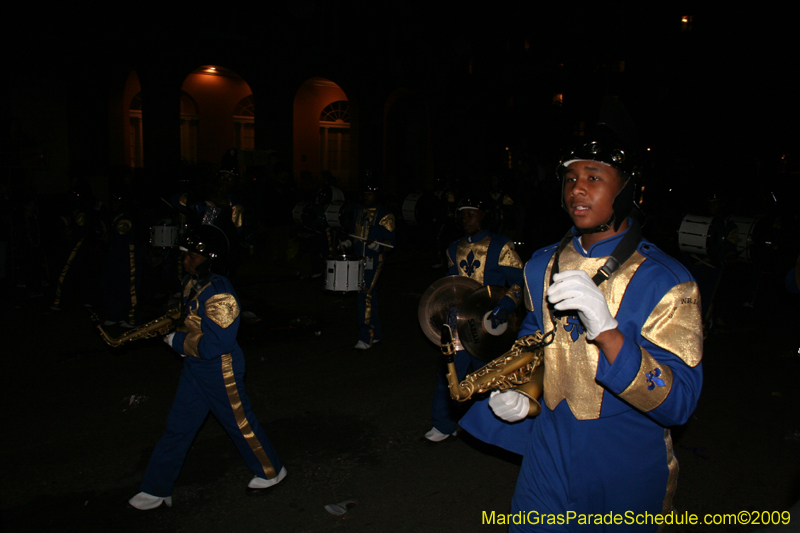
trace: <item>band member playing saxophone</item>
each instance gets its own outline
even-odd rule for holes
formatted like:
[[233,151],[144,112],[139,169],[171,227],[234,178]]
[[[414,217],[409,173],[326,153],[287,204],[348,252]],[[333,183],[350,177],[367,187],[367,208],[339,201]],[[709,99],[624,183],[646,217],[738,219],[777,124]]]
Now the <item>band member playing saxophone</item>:
[[191,444],[209,412],[213,414],[231,437],[254,476],[247,486],[248,492],[255,493],[279,483],[286,475],[286,470],[254,414],[244,387],[245,359],[236,339],[241,318],[238,299],[230,281],[220,273],[225,272],[229,251],[228,236],[214,225],[203,225],[191,231],[181,244],[183,266],[188,274],[183,282],[181,314],[182,325],[164,338],[165,342],[185,359],[176,394],[167,422],[166,431],[153,452],[140,487],[141,491],[128,501],[131,506],[140,510],[154,509],[164,504],[171,507],[173,488]]
[[[478,438],[524,455],[511,508],[512,513],[547,515],[661,514],[670,512],[679,472],[668,427],[684,424],[695,409],[702,382],[702,327],[698,287],[685,267],[642,238],[638,222],[631,214],[635,206],[638,167],[630,145],[611,129],[601,124],[593,134],[585,138],[563,158],[557,172],[562,184],[562,203],[574,225],[560,244],[538,250],[525,266],[525,301],[529,310],[519,334],[520,338],[533,333],[544,333],[544,374],[540,413],[531,418],[533,404],[527,396],[513,389],[494,393],[490,398],[475,403],[459,424]],[[641,524],[559,522],[558,526],[520,521],[511,525],[510,531],[656,531],[652,521]]]

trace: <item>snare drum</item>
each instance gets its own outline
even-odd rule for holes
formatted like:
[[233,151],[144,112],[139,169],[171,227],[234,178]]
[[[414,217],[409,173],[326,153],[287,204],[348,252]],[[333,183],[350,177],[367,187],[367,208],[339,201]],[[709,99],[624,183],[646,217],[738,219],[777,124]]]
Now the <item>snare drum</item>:
[[678,232],[679,234],[679,248],[682,252],[704,256],[708,255],[708,240],[712,217],[701,216],[688,214],[684,216]]
[[364,282],[364,262],[362,258],[354,256],[342,255],[327,257],[326,264],[326,273],[325,290],[340,292],[360,291],[363,286]]
[[151,226],[151,237],[150,241],[153,246],[166,248],[173,247],[177,247],[179,235],[178,226],[169,226],[163,225],[161,226]]

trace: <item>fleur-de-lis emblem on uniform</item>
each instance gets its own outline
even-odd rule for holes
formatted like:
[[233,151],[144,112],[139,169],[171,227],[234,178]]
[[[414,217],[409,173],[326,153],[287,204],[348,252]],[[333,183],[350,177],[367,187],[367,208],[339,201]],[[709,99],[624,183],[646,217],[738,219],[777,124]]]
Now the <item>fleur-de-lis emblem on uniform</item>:
[[663,388],[666,384],[664,380],[660,379],[662,372],[660,368],[656,368],[651,372],[646,373],[646,379],[648,383],[647,390],[653,390],[656,385]]
[[580,335],[584,333],[584,328],[577,316],[568,316],[566,322],[564,326],[565,331],[569,332],[573,342],[576,342]]
[[473,251],[470,251],[466,259],[461,261],[459,265],[466,273],[468,277],[472,277],[472,275],[476,269],[480,267],[481,263],[479,260],[476,260]]

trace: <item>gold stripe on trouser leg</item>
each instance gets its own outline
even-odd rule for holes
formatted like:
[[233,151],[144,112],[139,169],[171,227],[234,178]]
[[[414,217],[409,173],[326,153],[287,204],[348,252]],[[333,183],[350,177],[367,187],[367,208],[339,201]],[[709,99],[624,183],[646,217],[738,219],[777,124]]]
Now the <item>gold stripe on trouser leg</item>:
[[128,317],[128,324],[135,325],[134,319],[137,303],[137,299],[135,281],[136,274],[135,263],[135,248],[133,244],[129,244],[129,251],[130,264],[131,280],[130,290],[131,298],[131,305]]
[[[666,488],[666,492],[663,504],[662,514],[666,514],[671,512],[673,507],[672,502],[677,486],[677,482],[679,471],[679,466],[678,461],[674,454],[673,443],[670,431],[665,428],[664,436],[667,464],[669,474]],[[659,527],[659,532],[663,529]]]
[[378,278],[382,269],[383,263],[382,253],[378,259],[378,266],[375,271],[375,276],[374,276],[371,284],[366,293],[365,310],[365,324],[369,325],[371,316],[371,308],[372,292],[376,284]]
[[57,306],[60,302],[61,292],[62,285],[67,272],[69,269],[73,260],[76,255],[78,250],[84,241],[84,238],[81,238],[73,249],[59,277],[58,284],[56,289],[55,300],[53,305]]
[[235,418],[243,436],[261,465],[267,479],[273,479],[277,474],[272,464],[254,433],[245,415],[241,402],[232,366],[232,358],[230,354],[226,354],[222,356],[222,368],[224,381],[227,393]]

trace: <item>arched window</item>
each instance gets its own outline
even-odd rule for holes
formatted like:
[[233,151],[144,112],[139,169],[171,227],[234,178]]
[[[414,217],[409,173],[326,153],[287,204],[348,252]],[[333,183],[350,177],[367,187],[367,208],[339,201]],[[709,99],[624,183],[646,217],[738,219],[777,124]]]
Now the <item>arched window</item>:
[[236,134],[236,148],[240,151],[250,151],[254,150],[254,119],[255,113],[253,95],[251,94],[239,101],[235,107],[233,116],[234,126]]
[[341,100],[332,103],[325,107],[320,115],[320,153],[321,171],[327,170],[337,177],[344,178],[349,174],[350,158],[350,109],[348,101]]
[[197,136],[199,119],[198,108],[196,103],[190,95],[184,91],[181,91],[180,100],[180,126],[181,148],[181,159],[185,162],[193,164],[197,164]]
[[140,90],[132,99],[129,107],[130,133],[129,145],[130,151],[130,165],[132,168],[143,167],[143,147],[142,124],[142,99]]

